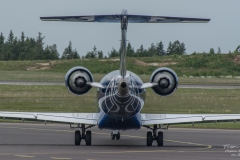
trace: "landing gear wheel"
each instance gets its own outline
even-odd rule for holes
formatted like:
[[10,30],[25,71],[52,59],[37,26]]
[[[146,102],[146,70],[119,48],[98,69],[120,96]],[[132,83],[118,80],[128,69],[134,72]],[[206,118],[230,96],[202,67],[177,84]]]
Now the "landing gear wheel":
[[91,145],[91,131],[87,131],[86,133],[85,142],[86,140],[86,145],[89,146]]
[[158,146],[163,146],[163,132],[158,132],[157,141]]
[[113,141],[116,137],[115,133],[114,135],[112,131],[111,133],[111,138]]
[[75,145],[78,146],[80,145],[81,141],[81,135],[79,130],[75,131]]
[[147,146],[152,146],[153,140],[152,132],[148,131],[150,132],[147,132]]
[[120,138],[120,132],[118,132],[117,136],[116,134],[116,139],[119,140]]

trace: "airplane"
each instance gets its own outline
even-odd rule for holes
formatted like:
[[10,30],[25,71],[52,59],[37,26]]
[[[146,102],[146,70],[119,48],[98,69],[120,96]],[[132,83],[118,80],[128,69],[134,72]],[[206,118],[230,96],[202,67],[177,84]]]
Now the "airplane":
[[[160,96],[168,96],[175,92],[178,86],[178,76],[172,69],[163,67],[155,70],[152,74],[148,83],[144,83],[135,73],[127,70],[126,65],[126,52],[127,30],[129,23],[206,23],[210,21],[210,19],[176,17],[155,16],[137,15],[128,14],[127,10],[123,10],[121,14],[107,15],[73,16],[40,17],[41,20],[46,21],[88,22],[101,22],[120,23],[122,36],[121,38],[120,55],[120,66],[119,70],[113,71],[104,76],[100,82],[95,82],[92,73],[86,68],[79,66],[73,68],[68,71],[65,77],[65,85],[70,92],[78,96],[86,94],[94,87],[97,88],[98,113],[45,113],[23,112],[0,112],[0,117],[30,119],[67,123],[71,125],[76,123],[76,127],[70,127],[78,130],[75,131],[74,145],[80,145],[82,140],[85,140],[87,146],[92,145],[92,136],[90,128],[96,126],[100,129],[107,129],[112,130],[111,135],[111,139],[120,140],[120,130],[142,129],[140,128],[142,127],[152,130],[147,132],[146,139],[146,146],[152,146],[153,142],[156,141],[158,146],[163,146],[163,132],[158,130],[167,129],[169,124],[184,123],[201,122],[221,120],[233,120],[240,119],[240,114],[146,114],[141,112],[144,106],[144,102],[146,97],[146,88],[152,88],[155,93]],[[167,125],[167,128],[163,128],[162,125]]]

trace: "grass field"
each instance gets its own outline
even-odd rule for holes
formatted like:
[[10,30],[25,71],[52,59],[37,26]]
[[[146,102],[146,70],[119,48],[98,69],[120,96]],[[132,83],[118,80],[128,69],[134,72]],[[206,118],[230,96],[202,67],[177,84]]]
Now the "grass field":
[[[83,96],[77,96],[73,95],[63,86],[20,86],[4,85],[0,85],[0,111],[25,111],[32,112],[30,111],[41,112],[96,112],[96,100],[95,98],[96,90],[92,89],[89,93]],[[240,108],[239,104],[240,100],[240,90],[226,90],[220,89],[216,90],[212,89],[179,89],[172,95],[168,97],[160,97],[155,94],[151,89],[148,89],[146,102],[142,112],[145,113],[180,113],[178,114],[187,113],[191,114],[210,113],[217,113],[221,114],[230,113],[240,114]],[[240,128],[240,125],[236,124],[232,122],[233,123],[219,123],[216,125],[212,123],[204,124],[195,124],[195,127],[206,128]],[[191,124],[185,124],[183,125],[173,125],[173,127],[191,127]]]
[[[49,82],[64,82],[64,78],[66,73],[53,72],[37,71],[0,71],[0,81],[33,81],[42,82],[40,81]],[[193,77],[179,77],[179,84],[240,84],[240,78],[228,78],[220,77],[222,78],[213,77],[209,78]],[[93,74],[94,78],[95,81],[98,82],[103,78],[105,74]],[[139,75],[141,79],[145,82],[149,82],[150,76],[152,75]]]
[[[127,69],[139,75],[151,75],[154,70],[161,67],[167,67],[171,68],[182,78],[185,74],[187,77],[192,76],[196,77],[205,76],[213,76],[217,77],[226,76],[240,76],[240,55],[236,54],[198,54],[194,55],[179,55],[148,57],[127,57]],[[46,60],[24,61],[0,61],[0,71],[35,71],[57,73],[65,73],[71,68],[77,66],[83,66],[89,69],[93,73],[105,74],[115,70],[119,69],[119,58],[109,59],[103,58],[105,59],[94,59],[56,60],[52,61]]]
[[[22,86],[4,85],[0,85],[0,110],[17,111],[40,111],[54,112],[58,111],[63,112],[92,112],[96,111],[96,101],[95,97],[96,93],[96,89],[93,88],[89,93],[83,96],[76,96],[72,94],[67,90],[65,86]],[[240,99],[240,90],[212,89],[178,89],[175,93],[170,96],[166,97],[161,97],[157,95],[149,88],[147,91],[147,97],[145,105],[143,112],[148,113],[240,113],[240,109],[239,105]]]
[[[72,94],[67,90],[65,86],[22,86],[4,85],[0,85],[0,110],[15,111],[40,111],[54,112],[58,111],[63,112],[92,112],[96,111],[96,101],[95,97],[96,93],[96,89],[93,88],[89,93],[83,96],[76,96]],[[148,113],[240,113],[240,108],[239,104],[240,100],[240,90],[236,89],[227,90],[225,89],[178,89],[175,93],[170,96],[166,97],[161,97],[157,95],[149,88],[147,91],[147,97],[143,111],[143,112]]]
[[[171,56],[157,57],[127,58],[127,69],[134,72],[139,75],[144,82],[149,82],[150,74],[156,69],[160,67],[169,67],[176,71],[179,76],[179,84],[240,84],[240,55],[193,55],[189,56]],[[72,95],[64,86],[22,86],[0,85],[0,111],[15,111],[58,112],[95,112],[97,103],[95,97],[96,93],[96,89],[92,89],[87,95],[81,96]],[[184,89],[179,89],[172,95],[168,97],[158,97],[151,89],[147,89],[147,97],[143,113],[187,113],[191,114],[198,113],[240,113],[240,90],[236,90]],[[104,75],[111,71],[119,69],[119,61],[108,59],[92,59],[88,60],[69,60],[47,61],[0,61],[0,81],[36,81],[63,82],[66,72],[71,68],[77,66],[83,66],[89,69],[93,74],[95,81],[99,82]],[[228,122],[226,123],[219,123],[195,124],[195,128],[231,128],[236,129],[240,128],[238,124]],[[172,127],[192,127],[191,124],[172,125]],[[235,76],[235,78],[230,76],[229,75]]]

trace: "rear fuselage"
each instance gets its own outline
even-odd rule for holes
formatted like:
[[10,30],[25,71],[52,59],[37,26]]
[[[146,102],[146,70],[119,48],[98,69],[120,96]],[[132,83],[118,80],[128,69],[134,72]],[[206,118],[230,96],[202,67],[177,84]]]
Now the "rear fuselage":
[[[120,129],[124,130],[127,129],[135,129],[140,128],[141,123],[141,119],[138,115],[143,107],[145,99],[145,89],[140,89],[143,83],[141,79],[135,74],[127,70],[124,80],[117,70],[110,73],[104,76],[100,83],[106,88],[102,89],[98,88],[97,93],[97,97],[99,112],[102,113],[99,120],[99,128]],[[124,92],[128,86],[127,93]],[[121,85],[122,83],[124,81],[124,85]]]

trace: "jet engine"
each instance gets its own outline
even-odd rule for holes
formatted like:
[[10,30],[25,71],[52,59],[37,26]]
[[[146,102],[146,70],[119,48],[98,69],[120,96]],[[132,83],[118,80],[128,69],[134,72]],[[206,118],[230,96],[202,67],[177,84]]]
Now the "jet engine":
[[150,80],[151,83],[154,84],[154,88],[153,86],[152,88],[156,94],[163,96],[167,96],[171,94],[177,89],[178,85],[178,78],[176,73],[172,70],[168,68],[160,68],[156,70],[152,73]]
[[78,66],[73,68],[68,71],[65,77],[65,84],[69,91],[74,94],[78,95],[82,95],[87,93],[87,92],[93,87],[87,84],[90,83],[94,82],[94,80],[91,72],[87,69],[83,67]]

